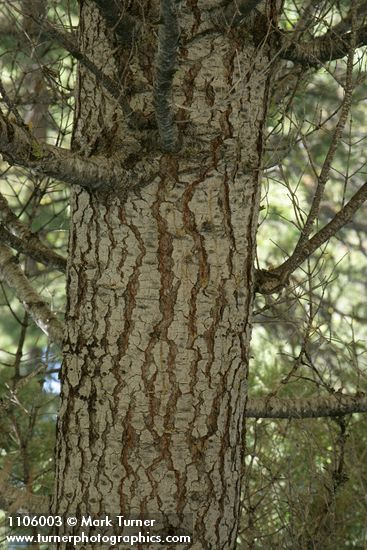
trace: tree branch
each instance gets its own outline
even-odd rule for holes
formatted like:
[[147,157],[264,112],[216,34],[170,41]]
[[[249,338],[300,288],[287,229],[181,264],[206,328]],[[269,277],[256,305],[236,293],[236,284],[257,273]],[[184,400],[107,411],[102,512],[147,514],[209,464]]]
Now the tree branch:
[[49,306],[33,288],[21,269],[11,251],[6,245],[0,243],[0,279],[6,283],[15,293],[17,297],[23,304],[25,308],[42,331],[46,333],[54,343],[61,347],[63,339],[63,327],[61,322],[55,317],[54,313],[50,310]]
[[236,2],[230,1],[228,5],[224,11],[225,20],[228,25],[232,27],[240,26],[246,16],[247,17],[257,6],[261,0],[237,0]]
[[[134,111],[130,106],[126,98],[121,84],[108,76],[91,61],[79,48],[72,34],[61,30],[54,26],[51,22],[46,19],[42,20],[37,19],[31,15],[27,15],[33,19],[33,21],[39,25],[40,31],[44,37],[55,41],[68,52],[96,77],[98,83],[104,87],[120,106],[127,119],[129,126],[139,129],[143,129],[152,127],[152,120],[145,118],[143,114],[138,111]],[[129,22],[123,25],[129,27],[130,35],[133,23]]]
[[260,398],[248,399],[245,415],[246,418],[272,418],[299,419],[325,417],[332,417],[356,413],[362,413],[367,412],[367,396],[363,394],[347,395],[337,392],[331,395],[320,397],[301,398],[297,399],[290,398],[286,399],[272,396]]
[[[317,187],[305,222],[300,232],[300,235],[293,252],[286,262],[286,267],[282,266],[268,272],[263,270],[258,271],[257,278],[256,291],[265,294],[270,294],[274,292],[279,292],[288,282],[289,276],[302,262],[306,258],[310,255],[307,246],[310,242],[309,237],[312,231],[313,225],[318,216],[320,206],[324,191],[330,175],[331,165],[344,129],[351,106],[353,92],[352,79],[354,52],[354,39],[348,54],[346,77],[346,82],[344,88],[344,97],[342,103],[340,115],[337,123],[325,158],[320,173],[317,177]],[[355,38],[355,32],[352,37]]]
[[281,265],[271,270],[258,270],[256,274],[256,292],[263,294],[271,294],[279,291],[287,285],[291,274],[309,257],[351,220],[356,211],[367,201],[367,181],[364,184],[336,215],[331,221],[327,224],[309,240],[304,244],[302,249],[297,256],[292,255]]
[[317,179],[317,186],[306,221],[300,235],[293,254],[294,258],[300,253],[310,234],[314,223],[317,218],[321,201],[326,184],[329,179],[332,163],[346,123],[351,107],[353,92],[352,78],[354,55],[354,46],[348,51],[348,58],[346,74],[346,82],[344,88],[344,95],[341,107],[341,111],[324,161],[319,175]]
[[[43,364],[42,365],[28,373],[27,375],[22,377],[15,380],[15,384],[11,387],[7,384],[5,384],[9,394],[8,396],[0,398],[0,413],[2,414],[10,408],[14,404],[18,405],[19,403],[17,396],[17,393],[24,387],[34,378],[41,373],[45,372],[47,368],[47,365]],[[1,486],[1,479],[0,484]],[[50,371],[47,372],[50,373]]]
[[169,152],[175,152],[178,148],[178,132],[171,103],[172,85],[175,68],[177,48],[180,33],[177,14],[177,9],[175,0],[161,0],[161,17],[158,38],[158,50],[156,58],[156,70],[153,94],[155,112],[158,129],[163,150]]
[[0,152],[9,164],[20,166],[33,170],[39,174],[51,177],[71,185],[78,185],[89,191],[114,192],[121,195],[125,194],[129,190],[138,189],[151,181],[153,174],[143,172],[143,178],[140,169],[132,170],[125,169],[119,157],[108,158],[101,156],[96,156],[85,158],[73,153],[69,150],[38,142],[25,127],[21,127],[8,119],[0,118]]
[[316,65],[345,57],[350,50],[353,39],[353,34],[355,34],[355,47],[360,47],[367,44],[367,25],[358,28],[355,33],[351,32],[332,35],[330,31],[324,35],[316,38],[309,42],[305,43],[299,43],[293,40],[291,33],[289,37],[285,35],[280,36],[280,57],[303,65]]
[[62,272],[66,272],[66,260],[61,256],[42,243],[37,234],[33,233],[28,226],[20,221],[10,208],[6,199],[0,193],[0,240],[13,248],[19,252],[31,257],[37,261]]
[[42,20],[44,21],[38,22],[43,32],[51,39],[55,40],[76,59],[90,71],[91,73],[95,75],[98,81],[111,95],[115,99],[121,104],[123,92],[120,85],[101,70],[85,55],[80,51],[72,34],[60,30],[47,20]]
[[13,234],[0,222],[0,241],[14,249],[18,252],[32,258],[36,261],[41,263],[51,268],[56,269],[61,272],[65,273],[66,269],[66,260],[43,244],[38,237],[38,236],[30,231],[29,239],[24,240]]
[[[355,194],[345,206],[335,215],[333,219],[309,240],[305,245],[299,255],[297,263],[292,270],[292,272],[304,261],[333,236],[345,225],[350,221],[355,213],[367,199],[367,181]],[[278,269],[285,272],[291,262],[291,258],[289,258]]]

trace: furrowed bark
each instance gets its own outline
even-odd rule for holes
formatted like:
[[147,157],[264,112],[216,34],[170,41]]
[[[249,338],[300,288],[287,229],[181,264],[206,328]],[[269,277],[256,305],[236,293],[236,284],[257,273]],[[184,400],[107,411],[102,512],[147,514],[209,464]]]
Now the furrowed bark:
[[85,66],[88,70],[92,72],[104,86],[114,99],[120,102],[123,95],[123,91],[117,82],[104,73],[102,68],[98,68],[88,57],[82,54],[75,41],[75,37],[71,34],[57,28],[49,21],[46,20],[42,22],[41,28],[49,38],[55,40],[76,59]]
[[107,24],[113,31],[119,43],[125,48],[130,48],[134,42],[134,37],[139,30],[139,22],[129,14],[121,9],[114,0],[95,0],[95,3],[98,7]]
[[[121,83],[118,79],[114,79],[104,73],[104,69],[97,66],[89,57],[82,53],[77,44],[75,36],[71,33],[58,28],[46,18],[42,19],[29,15],[33,23],[39,27],[39,34],[50,40],[54,40],[92,73],[121,107],[126,117],[129,117],[129,122],[130,126],[140,127],[147,126],[151,127],[152,121],[143,120],[139,112],[135,112],[128,106],[128,102],[125,96],[125,91]],[[118,26],[110,25],[113,31],[119,45],[123,48],[129,48],[133,47],[135,36],[138,31],[134,18],[124,17],[124,23]],[[105,9],[102,14],[105,15]],[[116,33],[118,29],[120,34]],[[110,20],[106,21],[111,24]],[[104,8],[108,7],[104,4]]]
[[[159,158],[159,171],[152,184],[124,198],[113,192],[102,196],[79,189],[73,190],[70,242],[69,247],[67,325],[62,372],[62,399],[58,426],[57,477],[53,507],[54,513],[122,514],[128,517],[157,517],[173,533],[181,529],[193,535],[193,543],[184,547],[233,549],[235,545],[239,512],[243,454],[243,424],[254,284],[253,265],[260,193],[259,174],[262,152],[261,138],[266,111],[270,52],[265,44],[258,50],[251,40],[225,34],[202,33],[193,46],[188,43],[179,55],[180,68],[172,84],[183,141],[179,154],[161,154],[155,137],[143,151],[140,134],[135,134],[91,74],[80,66],[73,148],[77,151],[103,151],[129,147],[149,161]],[[111,47],[110,30],[93,1],[81,1],[81,49],[112,78],[117,70]],[[137,55],[132,59],[131,90],[136,82],[141,83],[131,102],[148,115],[153,106],[154,56],[155,34],[151,30],[137,46]],[[198,13],[192,6],[181,5],[180,24],[188,37],[194,34]],[[145,19],[158,20],[159,2],[145,3]],[[208,12],[214,2],[201,10],[201,28],[211,28]],[[72,548],[67,542],[58,548]]]

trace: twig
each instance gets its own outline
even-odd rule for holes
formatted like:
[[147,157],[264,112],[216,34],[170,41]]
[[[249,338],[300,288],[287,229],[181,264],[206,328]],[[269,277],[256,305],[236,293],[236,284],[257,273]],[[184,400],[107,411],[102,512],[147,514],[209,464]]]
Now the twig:
[[279,292],[288,282],[290,276],[300,265],[350,221],[355,213],[367,199],[367,181],[334,217],[330,222],[326,225],[309,240],[304,245],[295,262],[292,256],[276,268],[268,271],[264,270],[258,270],[256,274],[256,291],[263,294],[271,294],[275,292]]
[[288,267],[291,273],[299,263],[300,258],[303,254],[303,248],[307,242],[312,230],[313,224],[317,218],[326,183],[328,182],[331,169],[331,164],[333,160],[345,126],[351,106],[353,90],[352,79],[354,52],[353,44],[348,54],[345,90],[340,116],[335,129],[318,179],[316,191],[304,226],[301,232],[299,239],[291,256],[288,260]]

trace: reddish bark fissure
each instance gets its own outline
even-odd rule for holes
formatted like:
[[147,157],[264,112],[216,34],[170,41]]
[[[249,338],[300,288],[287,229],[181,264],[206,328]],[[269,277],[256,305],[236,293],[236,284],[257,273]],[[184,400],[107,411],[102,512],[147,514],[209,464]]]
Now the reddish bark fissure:
[[[265,114],[268,59],[267,47],[256,49],[249,38],[241,40],[233,34],[203,33],[201,38],[183,45],[174,86],[174,95],[184,135],[182,149],[176,156],[163,155],[152,147],[152,137],[129,129],[117,105],[86,71],[80,70],[74,146],[87,155],[119,147],[149,163],[160,157],[158,176],[136,196],[93,195],[79,189],[73,195],[68,272],[68,297],[62,397],[58,431],[58,465],[54,510],[60,513],[123,514],[127,517],[157,515],[169,526],[193,532],[193,548],[234,548],[237,528],[242,464],[242,424],[245,401],[253,290],[253,264],[259,197],[260,138]],[[113,41],[92,1],[81,2],[81,43],[85,52],[112,78],[120,71],[112,55]],[[147,24],[130,62],[129,87],[138,90],[131,98],[131,106],[149,116],[151,99],[147,61],[155,29]],[[199,1],[182,6],[181,21],[184,37],[211,26],[210,17]]]

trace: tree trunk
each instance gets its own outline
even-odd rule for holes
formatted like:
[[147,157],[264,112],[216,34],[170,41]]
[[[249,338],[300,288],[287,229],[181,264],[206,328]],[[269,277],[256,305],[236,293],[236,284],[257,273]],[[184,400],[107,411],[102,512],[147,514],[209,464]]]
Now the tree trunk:
[[[81,189],[73,192],[68,267],[66,333],[62,374],[62,398],[58,429],[57,477],[53,508],[58,514],[119,514],[128,517],[156,517],[175,534],[184,530],[194,536],[190,548],[234,549],[238,524],[243,453],[243,423],[253,295],[253,266],[259,202],[259,175],[269,72],[269,47],[257,43],[249,27],[217,29],[214,8],[219,2],[182,2],[179,15],[181,34],[178,62],[173,88],[175,112],[182,143],[178,154],[163,154],[156,148],[157,131],[133,128],[129,118],[123,116],[119,105],[86,69],[79,69],[73,149],[90,156],[96,153],[131,162],[138,176],[149,166],[158,166],[152,183],[125,197],[109,192],[91,194]],[[139,2],[132,14],[141,23],[134,47],[119,46],[93,1],[81,1],[80,49],[108,77],[119,80],[132,108],[148,119],[153,110],[151,92],[154,75],[155,38],[159,17],[158,2]],[[257,12],[250,21],[256,27]],[[58,547],[73,548],[71,542]]]

